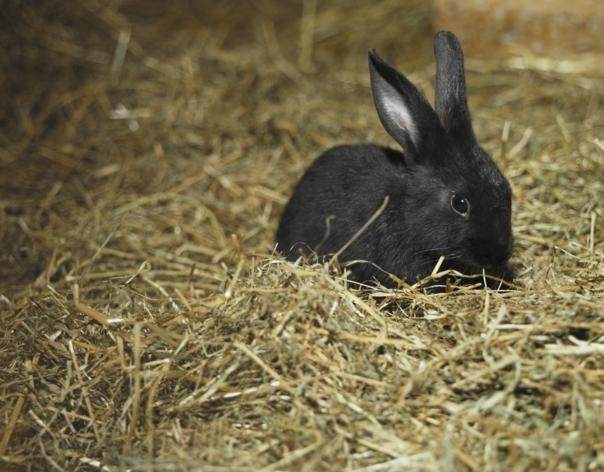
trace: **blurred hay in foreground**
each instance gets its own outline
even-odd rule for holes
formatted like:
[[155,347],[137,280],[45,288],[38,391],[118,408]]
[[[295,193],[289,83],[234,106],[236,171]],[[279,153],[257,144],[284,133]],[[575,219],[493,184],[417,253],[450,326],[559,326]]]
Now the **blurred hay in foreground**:
[[378,123],[369,95],[364,51],[374,46],[432,95],[430,10],[424,2],[373,2],[292,2],[178,2],[74,3],[9,1],[2,13],[0,40],[8,46],[3,57],[0,151],[0,245],[0,462],[8,470],[151,470],[288,469],[411,470],[492,469],[597,470],[604,467],[604,214],[604,68],[585,57],[517,57],[496,61],[468,60],[470,95],[478,136],[511,178],[514,194],[518,289],[506,292],[461,289],[430,297],[412,288],[358,291],[321,267],[299,267],[283,262],[272,250],[272,236],[281,208],[297,178],[322,148],[340,143],[360,141],[389,142]]

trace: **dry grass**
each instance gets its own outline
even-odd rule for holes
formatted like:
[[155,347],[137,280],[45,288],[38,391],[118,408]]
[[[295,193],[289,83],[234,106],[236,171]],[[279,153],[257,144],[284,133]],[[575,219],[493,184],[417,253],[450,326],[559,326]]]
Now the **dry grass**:
[[427,296],[420,288],[358,290],[348,287],[344,277],[319,266],[294,266],[272,252],[272,237],[281,208],[294,182],[322,148],[340,143],[363,141],[390,142],[380,128],[369,95],[364,51],[371,45],[410,74],[431,97],[432,77],[430,13],[420,0],[403,9],[395,0],[340,2],[314,9],[315,1],[197,3],[184,15],[185,2],[128,2],[32,3],[9,0],[1,13],[0,41],[9,46],[2,62],[0,233],[0,467],[7,470],[316,470],[600,470],[604,468],[604,68],[592,57],[517,57],[502,61],[469,61],[469,86],[478,135],[508,174],[514,189],[515,260],[521,274],[513,291],[465,289]]

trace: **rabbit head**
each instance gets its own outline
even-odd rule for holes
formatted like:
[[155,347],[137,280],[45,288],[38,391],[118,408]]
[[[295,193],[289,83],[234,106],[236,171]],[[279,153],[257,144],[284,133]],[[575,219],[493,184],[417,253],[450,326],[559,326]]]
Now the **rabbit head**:
[[433,41],[436,64],[435,109],[409,80],[379,57],[372,49],[369,53],[369,65],[372,94],[379,118],[385,129],[404,148],[404,158],[409,180],[397,204],[404,213],[405,227],[402,231],[416,233],[416,241],[424,254],[443,255],[448,266],[467,271],[479,271],[484,268],[499,275],[508,273],[507,262],[511,255],[513,238],[511,228],[511,191],[509,183],[491,158],[478,143],[474,134],[467,102],[463,53],[460,43],[451,32],[439,32]]

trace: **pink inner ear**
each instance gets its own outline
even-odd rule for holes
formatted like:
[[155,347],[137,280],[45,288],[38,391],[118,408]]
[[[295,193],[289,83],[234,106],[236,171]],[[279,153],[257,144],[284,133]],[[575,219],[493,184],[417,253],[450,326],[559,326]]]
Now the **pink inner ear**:
[[401,96],[392,89],[392,94],[388,93],[386,96],[385,105],[386,112],[395,124],[396,122],[400,127],[406,131],[413,143],[417,143],[418,136],[416,127],[413,119],[407,106],[406,106]]

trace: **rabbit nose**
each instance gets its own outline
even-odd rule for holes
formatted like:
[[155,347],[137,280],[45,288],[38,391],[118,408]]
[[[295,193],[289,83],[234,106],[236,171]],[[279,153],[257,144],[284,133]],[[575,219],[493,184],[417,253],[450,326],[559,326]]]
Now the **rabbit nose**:
[[512,254],[513,242],[511,237],[504,236],[499,238],[496,243],[495,258],[497,263],[501,263],[505,262],[510,258]]
[[506,254],[508,259],[512,256],[513,248],[513,236],[514,235],[510,234],[505,238],[506,248]]

